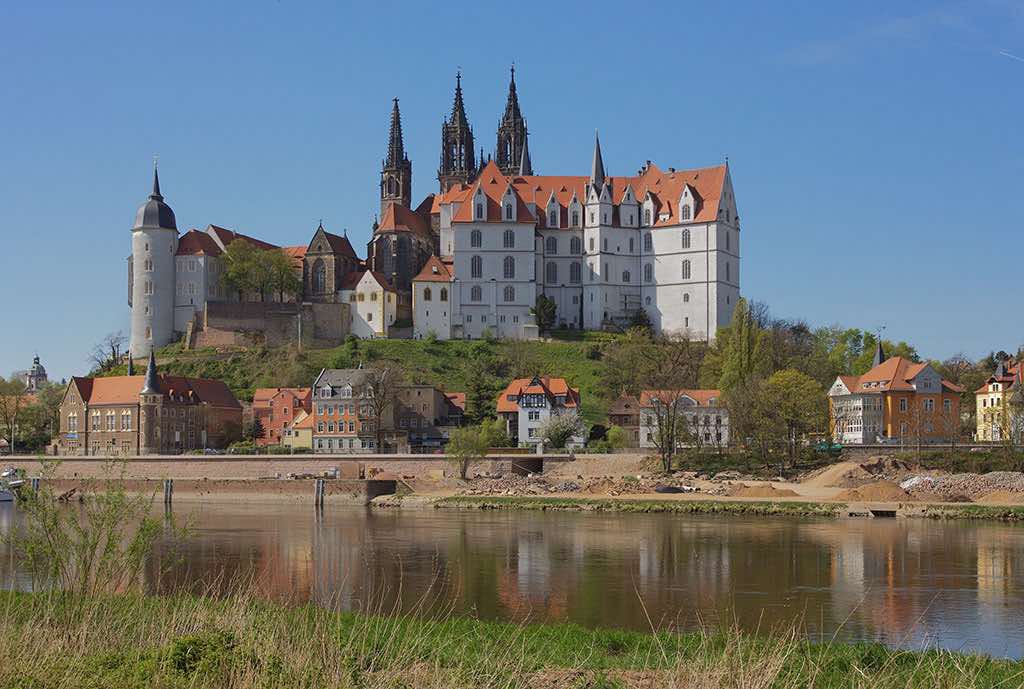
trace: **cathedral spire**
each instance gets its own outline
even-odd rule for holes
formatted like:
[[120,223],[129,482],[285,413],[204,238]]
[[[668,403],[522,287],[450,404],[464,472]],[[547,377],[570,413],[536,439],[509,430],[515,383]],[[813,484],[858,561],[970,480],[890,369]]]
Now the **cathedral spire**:
[[532,163],[530,157],[528,145],[528,140],[524,139],[520,161],[518,174],[521,176],[532,176],[533,174]]
[[465,110],[461,85],[461,70],[456,74],[456,85],[451,117],[443,121],[442,125],[440,165],[438,171],[438,179],[442,193],[459,184],[467,184],[475,174],[476,164],[474,157],[474,138]]
[[394,98],[391,118],[387,158],[385,162],[385,167],[399,167],[401,163],[405,158],[404,145],[402,133],[401,120],[398,98]]
[[592,169],[590,179],[590,184],[599,190],[603,186],[605,177],[605,171],[600,147],[599,136],[595,129],[595,144],[592,163]]
[[505,111],[497,131],[497,142],[495,160],[504,175],[515,175],[518,171],[523,158],[522,153],[528,134],[526,123],[520,108],[515,80],[515,69],[513,64],[511,71],[508,95]]
[[411,162],[405,154],[398,98],[394,98],[390,125],[387,156],[382,165],[380,188],[381,192],[381,211],[382,215],[389,203],[397,202],[409,208],[411,202]]
[[140,394],[159,394],[161,391],[156,367],[155,354],[151,349],[143,388]]

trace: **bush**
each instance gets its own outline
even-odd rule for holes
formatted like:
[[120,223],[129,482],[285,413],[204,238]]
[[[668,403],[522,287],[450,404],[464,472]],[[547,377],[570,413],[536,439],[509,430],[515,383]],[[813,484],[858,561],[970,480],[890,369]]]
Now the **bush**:
[[262,450],[269,454],[292,454],[292,449],[290,446],[279,444],[275,444],[267,446]]

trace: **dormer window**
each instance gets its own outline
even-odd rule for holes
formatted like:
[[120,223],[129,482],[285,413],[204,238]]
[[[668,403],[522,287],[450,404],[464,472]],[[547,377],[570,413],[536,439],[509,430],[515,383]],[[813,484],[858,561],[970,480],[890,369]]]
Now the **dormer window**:
[[513,220],[513,209],[511,204],[505,204],[505,220]]
[[650,225],[651,223],[651,210],[649,209],[644,209],[644,224],[646,225]]
[[552,209],[549,213],[549,227],[557,227],[558,224],[557,219],[557,211]]
[[691,220],[691,207],[688,203],[682,205],[680,213],[682,220]]
[[572,214],[572,218],[571,223],[573,227],[578,227],[579,225],[579,214],[576,210]]
[[484,216],[484,207],[482,203],[477,203],[475,208],[476,212],[475,219],[482,220]]

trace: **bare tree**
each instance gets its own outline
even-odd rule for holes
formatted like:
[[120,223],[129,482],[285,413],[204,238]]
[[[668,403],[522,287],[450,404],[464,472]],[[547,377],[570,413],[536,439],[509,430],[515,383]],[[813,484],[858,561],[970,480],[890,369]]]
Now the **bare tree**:
[[5,381],[0,376],[0,437],[7,441],[12,456],[15,451],[15,445],[18,426],[24,411],[29,406],[31,399],[24,382],[13,375],[11,381]]
[[640,372],[641,387],[647,391],[648,412],[643,414],[651,439],[658,451],[664,472],[671,471],[672,459],[680,443],[688,437],[689,425],[682,402],[687,390],[695,387],[701,360],[701,350],[684,333],[674,334],[664,334],[652,339],[649,345],[643,347],[638,351],[641,357]]
[[378,451],[383,451],[383,443],[386,423],[388,419],[388,413],[393,412],[398,390],[405,380],[405,372],[403,367],[395,361],[384,360],[375,363],[367,369],[366,392],[366,403],[373,421]]
[[93,371],[104,372],[109,370],[120,363],[127,339],[123,331],[117,331],[108,334],[95,346],[90,354],[90,360],[93,366]]

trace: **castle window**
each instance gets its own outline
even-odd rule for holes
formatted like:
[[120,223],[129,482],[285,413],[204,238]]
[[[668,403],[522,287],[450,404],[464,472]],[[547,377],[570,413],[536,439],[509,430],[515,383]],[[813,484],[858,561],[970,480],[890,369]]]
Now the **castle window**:
[[313,272],[313,292],[317,294],[323,294],[326,290],[326,268],[322,259],[317,259],[314,265]]
[[514,286],[509,285],[504,288],[503,293],[503,297],[505,302],[515,302],[515,290]]
[[471,278],[482,278],[482,258],[477,255],[471,257]]
[[144,282],[144,295],[153,295],[153,282],[148,280]]
[[682,263],[682,269],[681,273],[682,279],[686,280],[690,279],[691,275],[691,264],[690,260],[684,260]]
[[424,290],[423,295],[424,301],[431,301],[432,295],[432,293],[431,288],[427,287]]
[[152,271],[153,269],[153,262],[152,260],[147,258],[144,262],[144,270],[147,271]]
[[645,233],[644,238],[644,251],[649,252],[653,252],[653,246],[652,235],[649,233]]
[[729,250],[730,248],[730,233],[727,231],[725,234],[726,245],[726,249]]
[[152,333],[151,328],[150,326],[146,326],[145,331],[145,339],[148,340],[152,340]]
[[482,301],[482,287],[476,285],[471,288],[470,298],[472,302],[478,302]]
[[379,295],[375,292],[371,292],[370,295],[370,300],[373,301],[377,301]]
[[731,266],[729,262],[726,262],[726,279],[727,281],[731,280]]
[[651,223],[651,210],[645,207],[644,212],[644,224],[649,226]]
[[549,227],[558,227],[558,212],[555,210],[551,210],[549,214]]
[[629,283],[631,278],[630,272],[628,271],[623,271],[622,276],[622,281],[625,283]]
[[589,240],[589,251],[594,251],[595,247],[595,242],[594,237],[590,237]]
[[553,255],[557,253],[557,238],[552,236],[546,239],[546,252]]
[[689,229],[682,231],[681,238],[681,244],[683,249],[689,249],[691,245],[691,237]]
[[684,293],[683,296],[683,302],[685,303],[689,303],[690,299],[690,294],[688,293]]
[[515,279],[515,259],[511,256],[505,256],[503,263],[503,275],[504,279]]
[[448,301],[448,292],[447,288],[441,287],[439,297],[440,301],[444,302]]
[[691,208],[689,204],[684,204],[681,208],[681,220],[691,220]]
[[471,233],[471,247],[478,248],[482,246],[482,233],[478,230],[473,230]]
[[652,264],[648,263],[644,265],[644,282],[651,282],[653,279],[653,268]]
[[570,283],[576,284],[580,283],[581,279],[581,267],[579,262],[573,262],[570,266]]
[[578,211],[574,211],[572,214],[572,223],[571,223],[573,227],[578,227],[579,225],[579,215]]
[[595,216],[592,210],[589,214],[589,222],[590,224],[594,224]]
[[503,239],[503,244],[504,248],[514,248],[515,242],[515,234],[513,230],[509,229],[504,232]]
[[572,237],[570,240],[570,254],[580,254],[582,251],[582,244],[581,240],[577,237]]
[[645,305],[650,306],[652,301],[651,297],[649,296],[648,295],[645,299]]
[[364,293],[360,292],[358,293],[357,294],[357,302],[361,302],[365,300],[365,296]]
[[545,279],[548,284],[553,284],[557,282],[557,264],[553,262],[547,262],[545,269]]
[[633,253],[635,249],[635,241],[633,237],[629,238],[629,253]]
[[505,220],[513,220],[513,209],[511,204],[505,204]]

